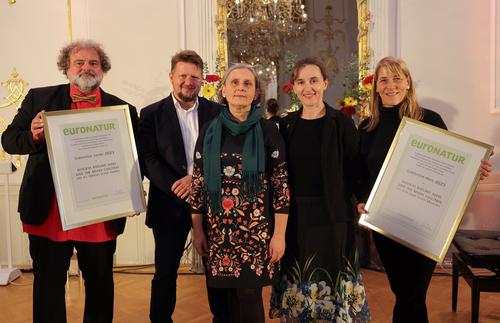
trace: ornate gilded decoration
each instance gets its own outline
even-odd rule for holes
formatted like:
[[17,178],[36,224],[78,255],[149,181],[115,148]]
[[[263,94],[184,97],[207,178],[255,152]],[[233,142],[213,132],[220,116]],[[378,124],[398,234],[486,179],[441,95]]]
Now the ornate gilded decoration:
[[3,99],[6,101],[0,104],[0,108],[5,108],[11,106],[19,107],[25,95],[25,90],[28,84],[22,79],[18,78],[19,74],[17,72],[15,67],[11,74],[11,78],[6,81],[0,83],[0,86],[6,88],[8,93]]
[[67,6],[68,24],[68,33],[69,41],[71,44],[72,40],[72,17],[71,4],[71,0],[67,0]]
[[[319,51],[319,56],[324,63],[326,68],[331,72],[335,73],[339,72],[338,64],[335,55],[338,49],[338,46],[334,49],[333,43],[335,38],[337,39],[341,39],[345,41],[346,36],[344,31],[340,30],[334,30],[334,22],[343,23],[345,20],[345,18],[339,19],[334,18],[332,5],[328,5],[321,11],[325,13],[322,19],[313,19],[316,24],[324,23],[327,27],[324,29],[319,29],[314,32],[314,37],[315,41],[319,36],[323,36],[327,44],[327,48]],[[313,12],[315,12],[314,7],[314,1],[313,4]]]
[[[358,10],[358,48],[359,70],[359,78],[361,79],[368,75],[369,71],[370,59],[372,54],[372,50],[369,46],[369,29],[371,22],[371,14],[369,11],[369,7],[368,0],[358,0],[357,4]],[[362,120],[368,116],[368,107],[366,102],[360,109],[360,119]]]
[[[28,83],[18,77],[19,75],[14,67],[11,74],[11,78],[6,81],[0,83],[0,86],[6,88],[8,93],[3,99],[6,101],[0,104],[0,108],[5,108],[13,106],[17,109],[19,108],[25,96],[25,91],[28,85]],[[17,168],[21,166],[21,156],[17,155],[11,157],[2,150],[0,150],[0,160],[5,160],[12,159]],[[0,133],[6,129],[8,125],[6,121],[0,116]]]
[[227,0],[219,2],[224,4],[227,14],[227,36],[230,45],[229,49],[234,60],[252,64],[264,82],[276,77],[279,68],[278,64],[284,53],[284,42],[288,39],[302,35],[305,29],[307,18],[305,10],[304,0]]
[[225,5],[225,0],[217,0],[217,12],[216,19],[217,37],[216,64],[218,67],[220,73],[224,73],[226,69],[228,64],[227,43],[227,11]]
[[8,4],[11,5],[15,4],[16,2],[16,0],[8,0]]

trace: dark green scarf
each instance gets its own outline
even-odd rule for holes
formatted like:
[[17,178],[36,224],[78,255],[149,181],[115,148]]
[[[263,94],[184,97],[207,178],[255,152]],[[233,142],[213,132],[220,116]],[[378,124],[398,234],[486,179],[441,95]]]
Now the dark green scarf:
[[221,149],[223,128],[233,136],[245,134],[245,138],[242,153],[242,165],[243,169],[242,180],[242,189],[244,194],[248,194],[251,197],[256,195],[260,191],[261,178],[265,170],[265,153],[263,133],[259,122],[262,117],[262,108],[253,106],[250,111],[247,119],[243,122],[239,122],[234,119],[230,113],[228,107],[224,108],[217,118],[213,120],[206,132],[203,144],[203,169],[205,190],[208,194],[209,199],[212,212],[213,215],[218,211],[221,205],[221,179],[222,175],[221,166]]

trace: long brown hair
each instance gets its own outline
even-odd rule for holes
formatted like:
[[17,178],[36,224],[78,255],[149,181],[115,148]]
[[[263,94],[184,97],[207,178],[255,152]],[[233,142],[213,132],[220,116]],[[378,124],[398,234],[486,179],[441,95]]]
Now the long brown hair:
[[368,123],[365,128],[368,131],[373,130],[377,125],[380,119],[380,114],[379,110],[382,106],[382,101],[380,96],[377,92],[377,82],[381,68],[384,68],[394,74],[405,77],[408,81],[409,87],[399,109],[399,114],[400,118],[409,117],[413,119],[420,120],[423,118],[423,110],[417,101],[415,89],[411,75],[407,65],[403,60],[397,57],[388,56],[381,59],[378,63],[375,69],[369,107],[370,118]]

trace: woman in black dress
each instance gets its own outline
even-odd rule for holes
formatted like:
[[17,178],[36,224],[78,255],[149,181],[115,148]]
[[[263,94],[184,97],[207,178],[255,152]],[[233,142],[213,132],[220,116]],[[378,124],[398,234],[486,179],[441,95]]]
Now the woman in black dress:
[[286,142],[291,196],[290,216],[286,233],[287,248],[282,263],[282,276],[280,282],[274,285],[271,300],[270,317],[297,322],[364,322],[370,319],[360,272],[357,263],[354,239],[354,224],[355,206],[351,203],[354,163],[357,155],[358,143],[358,136],[352,119],[343,113],[336,110],[322,100],[328,85],[326,69],[316,58],[307,58],[296,62],[291,74],[291,82],[302,106],[298,111],[290,113],[280,121],[280,130]]
[[[401,120],[405,116],[445,129],[446,125],[438,113],[421,107],[417,102],[415,88],[408,67],[404,61],[395,57],[385,57],[377,65],[374,73],[373,86],[370,103],[370,117],[364,120],[359,126],[361,163],[360,170],[362,180],[360,201],[366,201],[379,172]],[[435,266],[436,262],[376,232],[373,232],[374,241],[387,274],[391,288],[396,297],[396,301],[393,311],[393,323],[423,323],[428,322],[426,303],[426,294]],[[481,178],[486,177],[491,169],[491,164],[485,160],[482,164]],[[358,212],[363,213],[365,204],[361,202],[358,206]]]
[[262,297],[262,286],[272,284],[279,275],[281,258],[285,250],[285,233],[288,214],[289,196],[285,160],[284,143],[275,125],[271,122],[262,118],[262,109],[254,104],[260,93],[259,78],[250,65],[242,64],[234,64],[226,73],[222,81],[221,94],[227,101],[227,107],[200,133],[195,150],[192,194],[191,199],[194,240],[194,245],[198,253],[206,258],[207,284],[211,287],[225,289],[230,295],[232,317],[234,322],[264,323],[264,316]]

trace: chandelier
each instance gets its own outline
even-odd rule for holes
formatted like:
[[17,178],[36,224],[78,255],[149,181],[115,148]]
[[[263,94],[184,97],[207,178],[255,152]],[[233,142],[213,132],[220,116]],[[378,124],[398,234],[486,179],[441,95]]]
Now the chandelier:
[[252,64],[263,79],[268,79],[277,73],[279,59],[283,56],[283,49],[285,40],[302,35],[305,29],[307,18],[305,11],[304,0],[224,0],[227,12],[227,27],[230,52],[235,60]]

